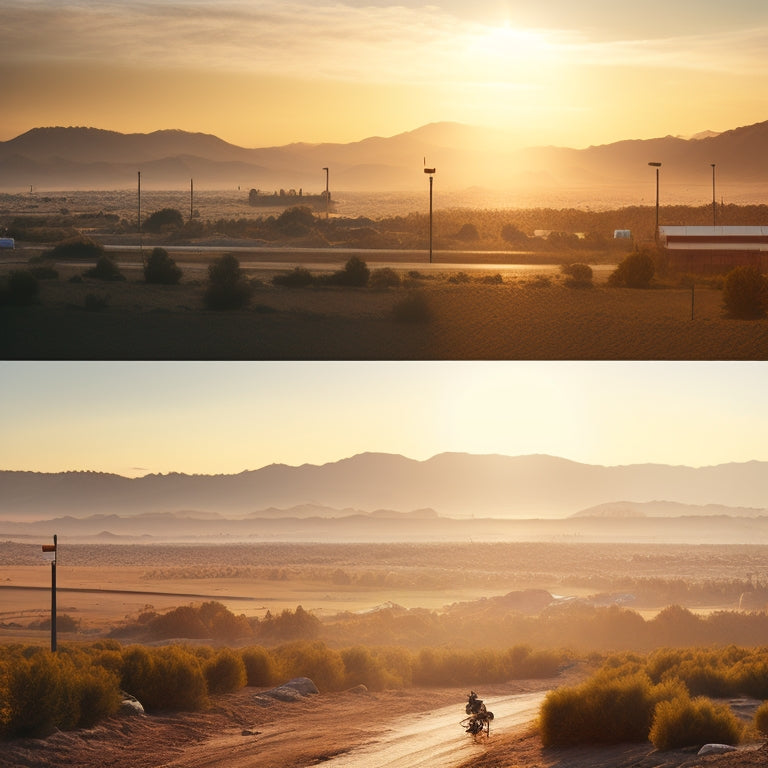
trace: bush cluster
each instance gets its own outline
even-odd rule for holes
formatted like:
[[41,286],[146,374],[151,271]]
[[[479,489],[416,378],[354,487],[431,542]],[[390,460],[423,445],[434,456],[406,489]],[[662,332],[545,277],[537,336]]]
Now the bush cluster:
[[97,260],[95,266],[85,271],[83,276],[104,281],[125,281],[126,279],[119,269],[115,262],[106,255],[102,255]]
[[649,288],[655,273],[654,259],[652,254],[646,249],[633,252],[625,258],[609,276],[609,285],[620,286],[630,288]]
[[252,288],[240,266],[237,258],[231,254],[226,254],[209,266],[209,284],[205,293],[205,303],[208,308],[214,310],[223,310],[240,309],[246,306],[250,300]]
[[13,306],[28,306],[37,302],[39,293],[39,280],[30,270],[13,270],[4,279],[0,279],[0,306],[6,305]]
[[755,267],[751,266],[740,266],[729,272],[725,278],[723,286],[723,303],[727,312],[731,317],[743,319],[752,319],[765,316],[768,305],[768,278]]
[[180,280],[182,275],[182,271],[164,248],[159,247],[155,247],[148,257],[144,266],[144,276],[147,283],[170,285],[177,284]]
[[655,709],[653,720],[648,737],[656,748],[663,751],[693,746],[698,747],[709,742],[731,744],[739,743],[745,728],[726,704],[714,704],[710,699],[702,697],[692,699],[687,695],[681,695],[672,699],[659,702]]

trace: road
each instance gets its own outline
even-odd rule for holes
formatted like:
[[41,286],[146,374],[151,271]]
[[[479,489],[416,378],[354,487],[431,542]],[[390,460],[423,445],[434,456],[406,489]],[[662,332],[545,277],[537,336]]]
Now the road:
[[[365,716],[358,723],[350,712],[330,709],[285,719],[281,728],[265,728],[251,736],[229,733],[187,747],[171,761],[163,763],[163,768],[214,768],[225,764],[229,768],[256,768],[321,763],[332,768],[454,768],[470,760],[477,751],[484,749],[485,736],[474,738],[463,731],[460,722],[463,718],[463,701],[439,709],[370,722]],[[486,699],[486,705],[495,715],[489,738],[500,732],[522,727],[535,719],[547,691],[501,696]]]

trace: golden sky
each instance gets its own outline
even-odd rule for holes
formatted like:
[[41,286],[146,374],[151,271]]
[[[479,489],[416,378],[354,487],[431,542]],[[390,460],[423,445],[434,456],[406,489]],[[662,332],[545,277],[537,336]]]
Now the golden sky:
[[674,0],[628,4],[605,0],[485,0],[448,2],[321,0],[83,0],[64,4],[51,0],[4,0],[0,7],[0,81],[3,85],[4,109],[0,140],[7,140],[35,126],[82,125],[134,133],[173,128],[211,133],[240,146],[261,147],[300,141],[350,142],[375,135],[389,136],[433,122],[452,121],[501,128],[515,145],[554,144],[579,147],[630,138],[693,134],[708,129],[719,131],[768,120],[768,5],[762,0]]
[[444,451],[509,455],[548,454],[590,464],[664,463],[693,466],[768,459],[768,363],[710,362],[99,362],[0,362],[0,469],[46,471],[83,470],[113,472],[127,476],[169,472],[231,474],[272,464],[324,464],[367,451],[397,453],[422,461]]

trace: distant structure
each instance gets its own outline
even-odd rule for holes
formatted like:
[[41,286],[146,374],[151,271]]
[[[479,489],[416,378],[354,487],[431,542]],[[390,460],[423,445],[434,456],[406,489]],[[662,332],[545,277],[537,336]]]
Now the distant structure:
[[631,240],[632,238],[631,230],[627,229],[615,229],[613,235],[614,239],[626,239]]
[[725,273],[738,266],[755,266],[763,272],[768,271],[768,227],[762,226],[659,226],[659,243],[667,249],[669,256],[669,268],[675,271],[692,273],[709,274]]
[[297,190],[293,189],[280,189],[279,192],[267,193],[257,189],[250,189],[248,199],[249,205],[257,207],[275,207],[286,208],[298,205],[303,205],[324,210],[332,206],[330,192],[325,191],[319,194],[304,194],[302,189]]

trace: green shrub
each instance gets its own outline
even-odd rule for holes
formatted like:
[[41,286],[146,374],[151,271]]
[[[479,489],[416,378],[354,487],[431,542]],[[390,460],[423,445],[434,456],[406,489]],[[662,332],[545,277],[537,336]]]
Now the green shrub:
[[144,275],[147,283],[168,285],[177,284],[180,280],[182,275],[182,271],[164,248],[156,247],[151,252],[144,266]]
[[44,254],[45,258],[53,260],[98,260],[105,252],[103,246],[89,238],[85,237],[76,237],[61,242],[54,246],[51,250]]
[[575,264],[565,265],[561,265],[561,271],[566,277],[565,282],[566,286],[579,288],[592,286],[593,274],[593,270],[588,264],[576,263]]
[[246,673],[247,685],[254,687],[265,687],[274,683],[275,679],[275,666],[270,654],[266,649],[257,646],[244,649],[241,654],[244,664]]
[[655,747],[663,751],[691,746],[699,746],[710,742],[732,744],[738,743],[743,733],[743,726],[731,711],[727,705],[716,705],[711,700],[701,697],[693,699],[686,696],[680,696],[670,700],[659,702],[656,708],[649,737]]
[[649,288],[655,272],[655,265],[652,255],[646,250],[640,250],[630,254],[623,260],[609,277],[609,284],[631,288]]
[[411,291],[410,293],[396,302],[393,308],[394,319],[399,322],[412,323],[425,323],[432,319],[432,311],[425,293],[421,291]]
[[226,254],[209,266],[209,284],[205,294],[205,304],[209,309],[220,310],[238,309],[246,306],[250,300],[252,288],[241,269],[237,258],[230,254]]
[[305,287],[313,284],[315,279],[309,270],[302,266],[298,266],[289,272],[272,277],[273,284],[286,287]]
[[37,303],[39,291],[39,280],[30,270],[12,270],[4,281],[0,282],[0,305],[27,306]]
[[247,677],[245,665],[242,658],[229,648],[223,648],[212,658],[207,660],[204,665],[204,672],[209,693],[215,694],[235,692],[246,685]]
[[106,255],[102,255],[98,259],[95,266],[89,269],[84,272],[85,277],[106,281],[124,281],[126,278],[120,271],[115,262]]
[[172,208],[164,208],[151,214],[143,223],[142,228],[146,232],[159,233],[166,230],[180,229],[184,223],[182,214],[179,210]]
[[386,688],[390,678],[380,660],[376,658],[369,648],[361,646],[341,650],[341,656],[344,664],[345,686],[350,687],[362,684],[372,690],[382,690]]
[[352,256],[346,263],[344,269],[333,273],[327,280],[330,284],[348,287],[362,287],[367,285],[370,275],[370,271],[365,261],[356,256]]
[[383,290],[389,288],[395,288],[401,286],[401,281],[400,277],[396,271],[388,267],[372,270],[368,283],[370,288],[377,290]]
[[756,710],[754,716],[754,722],[755,728],[763,737],[768,738],[768,701],[764,701]]
[[272,652],[276,663],[276,672],[280,678],[287,679],[298,677],[310,677],[321,691],[336,691],[343,690],[346,681],[344,664],[340,652],[330,649],[320,642],[298,642],[279,646]]
[[731,317],[743,319],[751,319],[765,316],[768,305],[768,279],[756,267],[748,266],[742,266],[734,269],[726,276],[723,287],[723,303],[727,312]]

